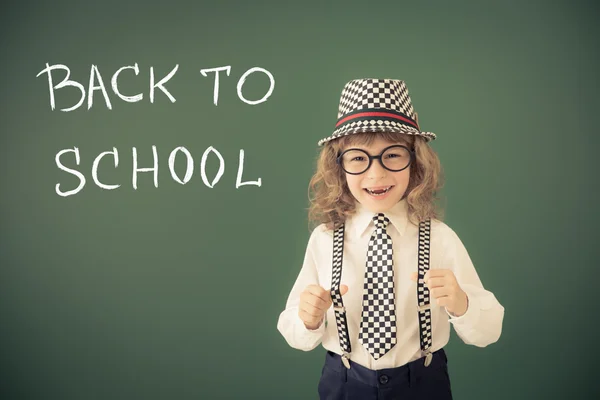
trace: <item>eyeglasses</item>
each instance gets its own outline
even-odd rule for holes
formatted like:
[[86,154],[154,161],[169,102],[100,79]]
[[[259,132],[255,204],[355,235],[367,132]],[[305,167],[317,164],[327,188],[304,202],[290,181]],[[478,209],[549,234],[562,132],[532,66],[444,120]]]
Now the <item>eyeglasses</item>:
[[347,174],[358,175],[367,171],[371,167],[373,159],[378,159],[383,168],[393,172],[398,172],[407,168],[415,157],[414,151],[410,150],[405,146],[401,145],[393,145],[384,149],[380,155],[370,156],[365,150],[353,148],[346,150],[337,157],[336,161]]

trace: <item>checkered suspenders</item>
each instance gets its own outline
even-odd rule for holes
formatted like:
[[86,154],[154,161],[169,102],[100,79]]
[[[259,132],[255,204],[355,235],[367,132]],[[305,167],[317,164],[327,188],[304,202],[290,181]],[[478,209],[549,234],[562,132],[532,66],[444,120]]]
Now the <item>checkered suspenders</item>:
[[[431,220],[420,221],[419,228],[418,261],[418,273],[417,296],[419,327],[420,343],[420,347],[425,357],[425,367],[430,366],[432,355],[431,351],[432,341],[431,315],[429,290],[424,283],[424,275],[429,270],[430,254],[430,232]],[[351,350],[351,346],[349,338],[347,322],[345,310],[340,292],[340,285],[342,269],[344,236],[344,224],[334,230],[333,243],[332,277],[331,294],[339,339],[342,352],[342,360],[346,368],[350,368],[349,362]]]
[[430,365],[432,358],[431,348],[432,344],[431,310],[429,289],[424,285],[424,275],[429,270],[430,260],[430,231],[431,221],[429,219],[420,222],[419,227],[418,268],[417,301],[418,306],[420,341],[420,347],[425,357],[425,367]]
[[347,321],[340,291],[340,284],[342,268],[344,235],[344,224],[334,231],[333,240],[332,280],[331,289],[331,294],[339,339],[341,349],[343,353],[342,360],[346,368],[350,368],[349,360],[349,356],[351,352],[351,346],[348,333]]

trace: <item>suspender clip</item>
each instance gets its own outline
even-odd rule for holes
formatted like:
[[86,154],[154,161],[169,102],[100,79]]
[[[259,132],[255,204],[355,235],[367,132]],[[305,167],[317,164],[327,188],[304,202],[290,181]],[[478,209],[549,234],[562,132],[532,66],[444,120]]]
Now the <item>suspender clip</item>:
[[345,307],[341,306],[334,306],[333,309],[338,312],[345,313]]
[[428,367],[431,363],[433,356],[430,349],[428,349],[425,353],[425,359],[424,363],[425,367]]
[[351,356],[347,353],[345,352],[344,351],[341,357],[342,361],[344,365],[347,369],[350,369],[349,356]]
[[429,303],[422,305],[417,305],[417,308],[419,312],[425,311],[426,310],[431,309],[431,304]]

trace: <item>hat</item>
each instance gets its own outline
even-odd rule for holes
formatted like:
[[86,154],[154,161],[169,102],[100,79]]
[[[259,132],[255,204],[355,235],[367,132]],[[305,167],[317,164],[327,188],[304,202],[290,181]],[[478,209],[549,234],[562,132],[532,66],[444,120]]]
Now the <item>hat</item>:
[[319,141],[318,147],[333,139],[352,134],[368,132],[395,132],[423,136],[427,142],[436,138],[434,133],[421,131],[419,127],[417,113],[414,111],[410,97],[404,81],[388,79],[358,79],[347,82],[342,91],[339,106],[338,117],[335,129],[332,135]]

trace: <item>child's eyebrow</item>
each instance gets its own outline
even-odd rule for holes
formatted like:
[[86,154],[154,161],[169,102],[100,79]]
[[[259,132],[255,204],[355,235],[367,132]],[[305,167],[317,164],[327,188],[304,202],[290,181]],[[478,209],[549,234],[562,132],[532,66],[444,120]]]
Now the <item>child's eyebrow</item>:
[[392,144],[388,144],[378,151],[373,151],[365,147],[365,145],[349,145],[341,151],[343,151],[351,149],[359,149],[367,152],[371,154],[372,153],[381,153],[385,148],[396,145],[401,145],[406,147],[410,149],[410,145],[407,143],[400,142]]
[[362,150],[366,152],[369,152],[369,149],[368,149],[363,146],[357,145],[349,145],[351,146],[347,146],[345,149],[341,150],[344,151],[352,149],[358,149]]

